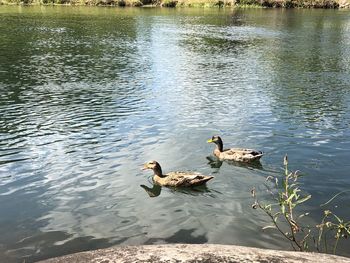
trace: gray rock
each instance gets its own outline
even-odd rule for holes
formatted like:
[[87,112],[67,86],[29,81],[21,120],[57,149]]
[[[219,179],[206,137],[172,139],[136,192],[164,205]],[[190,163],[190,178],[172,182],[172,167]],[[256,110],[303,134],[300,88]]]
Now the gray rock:
[[350,258],[318,253],[294,252],[262,249],[228,245],[202,244],[167,244],[165,245],[126,246],[117,246],[110,248],[73,254],[41,261],[41,263],[78,263],[82,262],[105,263],[120,263],[118,262],[129,263],[133,262],[142,263],[152,262],[163,263],[178,263],[182,262],[191,263],[213,263],[222,262],[239,263],[251,262],[268,263],[315,262],[350,263]]

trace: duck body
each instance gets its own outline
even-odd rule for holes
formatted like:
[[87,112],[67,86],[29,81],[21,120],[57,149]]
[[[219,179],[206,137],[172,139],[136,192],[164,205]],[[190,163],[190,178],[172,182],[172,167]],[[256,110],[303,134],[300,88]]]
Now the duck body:
[[171,172],[164,175],[164,177],[161,177],[157,175],[154,175],[153,179],[155,183],[156,183],[162,186],[179,187],[186,187],[197,186],[205,184],[205,183],[215,177],[211,176],[206,176],[196,172],[183,172],[177,171],[179,172]]
[[236,148],[232,148],[230,149],[226,149],[221,152],[217,149],[214,150],[213,154],[218,158],[221,160],[235,161],[238,162],[244,162],[248,163],[249,162],[258,161],[263,155],[262,151],[257,151],[252,149]]
[[216,157],[222,160],[241,162],[247,163],[257,161],[263,156],[263,152],[251,149],[239,148],[223,149],[223,143],[220,137],[218,136],[213,136],[210,140],[206,141],[209,143],[213,142],[217,145],[213,153]]
[[170,172],[166,174],[163,174],[159,163],[155,161],[150,162],[145,164],[143,169],[152,169],[154,173],[153,180],[155,183],[161,186],[174,187],[189,187],[202,185],[215,177],[209,176],[203,175],[197,172],[184,172],[178,171],[174,172]]

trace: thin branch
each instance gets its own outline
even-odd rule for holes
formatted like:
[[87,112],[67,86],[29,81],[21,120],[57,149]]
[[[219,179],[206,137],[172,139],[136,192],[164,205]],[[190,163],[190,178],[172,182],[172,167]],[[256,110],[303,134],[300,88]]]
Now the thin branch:
[[261,203],[258,203],[259,207],[260,208],[271,218],[273,222],[276,227],[277,230],[286,238],[290,241],[293,242],[293,240],[288,236],[284,233],[275,220],[272,214],[264,209],[260,204]]
[[338,193],[335,195],[325,203],[320,205],[321,207],[327,205],[331,202],[338,196],[346,192],[350,192],[350,190],[345,190],[343,191],[342,191]]

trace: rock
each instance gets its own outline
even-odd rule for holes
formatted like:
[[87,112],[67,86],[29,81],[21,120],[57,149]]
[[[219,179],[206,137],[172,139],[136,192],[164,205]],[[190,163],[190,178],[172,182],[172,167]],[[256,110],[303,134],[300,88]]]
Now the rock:
[[150,262],[165,263],[183,263],[198,263],[239,262],[265,262],[279,263],[316,262],[350,263],[350,259],[348,258],[332,255],[317,253],[298,252],[271,250],[229,245],[203,244],[168,244],[164,245],[125,246],[116,246],[111,248],[77,253],[56,258],[49,259],[39,262],[44,263],[78,263],[82,262],[107,263],[129,263],[133,262],[144,263]]

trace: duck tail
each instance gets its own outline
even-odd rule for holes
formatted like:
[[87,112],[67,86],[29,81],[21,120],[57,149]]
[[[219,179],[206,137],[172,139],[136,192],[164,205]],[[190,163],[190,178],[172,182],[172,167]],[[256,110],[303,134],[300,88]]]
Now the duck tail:
[[260,159],[263,155],[262,151],[261,153],[254,156],[254,160],[259,161],[257,160],[261,160]]
[[205,177],[199,181],[199,184],[204,184],[210,180],[214,178],[214,176],[207,176]]
[[261,151],[257,151],[253,154],[254,156],[254,160],[259,160],[264,154],[265,153]]

